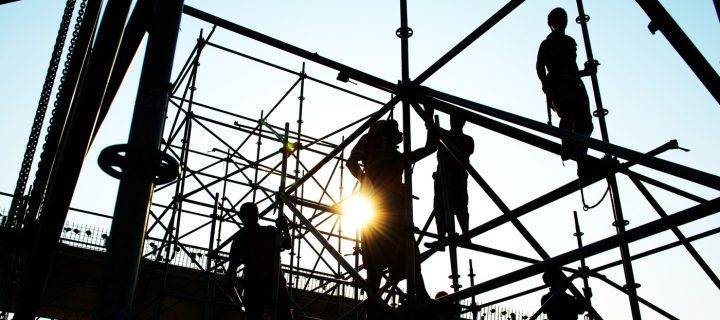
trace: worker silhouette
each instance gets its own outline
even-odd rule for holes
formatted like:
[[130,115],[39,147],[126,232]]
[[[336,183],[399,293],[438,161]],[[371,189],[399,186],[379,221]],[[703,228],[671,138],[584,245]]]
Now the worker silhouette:
[[[361,192],[373,201],[375,209],[373,222],[363,227],[361,231],[362,243],[361,253],[367,272],[367,282],[370,289],[378,293],[383,271],[387,268],[389,272],[389,281],[396,283],[407,277],[406,268],[409,255],[407,247],[415,241],[411,230],[406,229],[412,224],[412,215],[407,211],[405,186],[402,179],[404,165],[415,163],[435,151],[429,138],[426,146],[405,155],[398,150],[398,145],[402,140],[402,136],[398,129],[398,123],[394,120],[379,120],[370,127],[368,132],[359,139],[347,161],[347,166],[352,175],[361,181]],[[429,302],[430,298],[425,288],[419,263],[415,262],[416,266],[417,300]],[[370,305],[368,309],[368,320],[381,318],[379,306]]]
[[547,271],[543,274],[543,279],[544,283],[550,286],[550,292],[544,295],[541,299],[541,304],[543,311],[547,316],[547,320],[576,320],[581,313],[586,309],[584,302],[565,292],[568,287],[568,280],[559,269],[554,268]]
[[[434,185],[434,201],[433,214],[435,218],[438,234],[441,238],[450,233],[449,224],[454,224],[454,217],[456,217],[463,233],[469,232],[468,198],[467,187],[468,173],[458,160],[444,147],[439,147],[437,153],[437,170],[433,173]],[[450,130],[443,130],[442,135],[453,145],[458,152],[455,156],[459,157],[462,163],[469,163],[469,157],[474,151],[474,140],[462,131],[466,121],[458,115],[452,115],[450,120],[451,124]]]
[[[537,73],[542,85],[542,90],[547,96],[550,106],[560,118],[559,127],[577,134],[588,137],[593,132],[593,127],[587,91],[580,77],[588,76],[596,73],[596,62],[587,62],[585,70],[579,70],[576,62],[577,52],[577,44],[573,38],[565,34],[568,19],[566,11],[561,8],[555,8],[548,14],[548,22],[551,32],[541,44],[538,53],[536,67]],[[588,148],[563,138],[561,157],[563,161],[570,159],[575,160],[578,166],[578,176],[583,176],[591,170],[584,160]]]
[[[443,303],[438,306],[435,310],[437,314],[437,319],[438,317],[442,320],[457,320],[461,319],[461,306],[455,302],[449,303]],[[448,295],[448,293],[444,291],[439,291],[435,296],[436,300],[444,297]]]
[[244,273],[240,283],[243,289],[243,299],[247,320],[281,320],[293,318],[288,290],[280,268],[280,251],[290,248],[290,239],[288,225],[284,217],[279,217],[276,221],[276,227],[270,226],[262,226],[258,224],[259,214],[256,204],[248,202],[242,205],[239,213],[243,226],[234,236],[230,251],[230,260],[226,278],[226,286],[233,285],[239,265],[244,265]]

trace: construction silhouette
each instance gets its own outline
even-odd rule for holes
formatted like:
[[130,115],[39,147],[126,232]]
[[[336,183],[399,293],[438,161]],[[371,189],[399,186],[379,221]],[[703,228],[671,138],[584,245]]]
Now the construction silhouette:
[[[558,127],[431,88],[425,82],[525,2],[510,0],[415,78],[410,79],[409,40],[415,31],[409,26],[407,0],[399,0],[399,29],[392,30],[400,42],[400,81],[389,81],[199,9],[178,0],[67,0],[14,192],[1,194],[12,201],[0,229],[0,319],[30,320],[39,317],[77,319],[362,319],[463,319],[504,320],[575,319],[584,312],[590,319],[603,319],[601,307],[591,303],[590,278],[627,299],[628,306],[613,306],[618,310],[628,309],[632,320],[642,319],[641,305],[669,319],[679,318],[640,294],[633,261],[682,245],[709,281],[720,289],[720,279],[692,242],[719,233],[719,227],[688,236],[680,227],[720,212],[720,198],[697,195],[689,184],[720,192],[719,176],[658,157],[665,152],[682,149],[675,139],[644,153],[610,142],[598,78],[583,0],[575,0],[586,61],[582,70],[578,69],[577,41],[565,34],[569,19],[566,10],[556,7],[547,17],[551,31],[538,50],[536,70],[550,109],[561,118]],[[464,124],[509,138],[542,153],[578,162],[578,177],[512,208],[477,168],[474,152],[485,139],[463,133]],[[281,98],[269,108],[247,116],[201,101],[201,59],[212,49],[293,77],[293,85],[279,89]],[[577,248],[553,256],[520,219],[603,180],[615,234],[583,245],[580,219],[574,214]],[[80,173],[89,151],[133,62],[143,60],[127,143],[105,146],[96,161],[101,170],[120,181],[113,213],[71,208]],[[720,77],[658,0],[635,0],[650,19],[649,31],[662,33],[714,99],[720,102]],[[312,119],[330,123],[324,113],[304,114],[306,86],[312,84],[373,106],[373,112],[324,134],[309,133],[303,123]],[[287,66],[220,44],[217,29],[303,59],[302,66]],[[658,217],[630,227],[621,203],[617,177],[627,178]],[[432,214],[428,208],[414,208],[413,174],[430,179],[430,173],[415,171],[415,164],[437,151]],[[439,251],[448,251],[450,289],[430,299],[424,279],[437,276],[421,269]],[[373,220],[357,230],[344,229],[342,202],[359,194],[373,202]],[[474,242],[490,231],[516,232],[535,257]],[[211,27],[201,30],[190,54],[174,62],[181,21],[189,17]],[[483,253],[523,264],[493,276],[481,267],[476,270],[463,252]],[[481,224],[471,226],[468,209],[468,185],[476,187],[500,215],[490,218],[473,211]],[[549,289],[534,314],[500,305],[517,298]],[[631,254],[629,244],[670,230],[678,240]],[[684,207],[668,214],[655,195],[658,191],[683,198]],[[291,95],[297,106],[295,125],[277,119],[277,109],[289,104]],[[600,265],[587,258],[618,249],[621,259]],[[305,63],[333,70],[332,78],[324,80],[306,72]],[[78,225],[69,215],[101,220],[104,227]],[[381,101],[346,84],[361,84],[390,99]],[[603,275],[611,268],[622,269],[623,284]],[[56,99],[49,105],[58,69],[63,69]],[[503,288],[508,295],[488,301],[488,292]],[[469,261],[467,283],[461,283],[462,261]],[[413,134],[426,139],[423,147],[412,149]],[[450,117],[450,130],[443,129],[435,116]],[[144,59],[134,59],[145,42]],[[581,78],[589,77],[590,97]],[[43,141],[41,132],[46,122],[49,129]],[[417,114],[425,126],[416,129]],[[23,0],[0,8],[27,4]],[[531,66],[526,75],[534,80]],[[583,280],[581,289],[572,282]]]

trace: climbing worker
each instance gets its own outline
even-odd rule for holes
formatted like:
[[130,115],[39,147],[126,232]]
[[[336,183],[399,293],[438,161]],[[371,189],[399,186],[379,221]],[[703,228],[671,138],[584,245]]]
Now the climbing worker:
[[239,265],[244,265],[244,274],[240,282],[244,291],[242,296],[245,307],[246,319],[251,320],[258,320],[271,319],[276,320],[293,319],[289,293],[281,270],[280,257],[280,252],[291,247],[288,224],[284,217],[279,217],[276,221],[276,227],[270,226],[262,226],[258,224],[259,214],[257,205],[248,201],[241,206],[239,214],[243,227],[234,235],[230,251],[230,260],[225,281],[226,287],[233,286]]
[[545,284],[550,286],[550,291],[541,298],[541,306],[543,311],[547,316],[547,320],[577,320],[579,314],[582,314],[587,307],[584,302],[565,292],[568,287],[568,280],[558,268],[551,268],[544,273],[542,277]]
[[[412,231],[407,229],[412,223],[412,215],[406,208],[407,195],[402,180],[403,169],[406,164],[412,164],[430,155],[434,150],[430,138],[424,147],[405,155],[398,150],[398,145],[402,140],[402,136],[398,129],[398,123],[394,120],[377,120],[358,141],[347,160],[347,167],[352,175],[361,181],[361,192],[375,203],[373,223],[366,225],[361,232],[362,243],[360,251],[367,271],[367,282],[370,289],[378,293],[383,270],[387,268],[389,272],[389,281],[396,283],[406,278],[406,267],[409,256],[407,246],[415,242]],[[418,301],[429,301],[430,297],[425,289],[419,263],[415,262]],[[368,319],[376,319],[381,316],[379,306],[371,305],[368,309]],[[416,257],[418,252],[416,247]]]
[[[566,11],[561,8],[555,8],[548,14],[548,22],[551,32],[541,44],[538,53],[536,67],[537,73],[542,85],[542,90],[547,96],[550,106],[560,118],[559,127],[577,134],[587,137],[593,132],[593,127],[587,92],[581,78],[596,73],[597,66],[596,62],[587,62],[585,70],[579,70],[576,62],[577,50],[577,44],[573,38],[565,34],[568,19]],[[591,170],[584,160],[588,148],[563,138],[561,157],[563,161],[570,159],[575,160],[578,166],[578,176],[582,177]]]
[[[467,186],[468,174],[463,165],[444,147],[438,147],[437,158],[437,170],[433,173],[434,185],[434,196],[433,215],[436,221],[438,236],[442,238],[449,233],[448,224],[454,224],[453,216],[457,217],[462,233],[468,232],[469,228],[468,199]],[[469,163],[469,157],[474,151],[474,140],[462,131],[466,121],[458,115],[453,115],[450,120],[451,124],[449,131],[444,130],[444,135],[459,153],[455,155],[464,163]]]

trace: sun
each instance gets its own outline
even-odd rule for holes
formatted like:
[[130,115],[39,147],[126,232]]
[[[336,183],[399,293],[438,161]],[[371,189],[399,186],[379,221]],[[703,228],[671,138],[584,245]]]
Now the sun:
[[362,229],[363,227],[371,222],[374,215],[374,208],[373,203],[369,198],[356,194],[343,200],[340,204],[343,227],[346,229]]

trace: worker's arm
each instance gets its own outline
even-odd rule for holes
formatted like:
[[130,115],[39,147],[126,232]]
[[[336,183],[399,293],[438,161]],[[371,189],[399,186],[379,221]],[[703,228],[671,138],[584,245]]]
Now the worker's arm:
[[541,81],[543,92],[548,93],[548,77],[546,69],[546,65],[544,56],[543,51],[544,53],[544,42],[540,46],[537,57],[536,64],[536,70],[538,77]]
[[595,61],[589,61],[585,63],[585,69],[579,71],[579,75],[580,77],[584,77],[593,75],[597,73],[597,69],[598,63]]
[[233,278],[236,276],[237,270],[241,262],[241,245],[238,237],[239,233],[236,233],[235,238],[231,244],[231,248],[229,254],[229,265],[227,270],[226,275]]
[[[436,132],[430,128],[428,128],[427,132],[426,142],[425,146],[415,150],[411,152],[407,160],[412,164],[416,162],[421,160],[437,151],[437,143],[439,143]],[[438,128],[439,131],[444,129]]]
[[362,167],[361,169],[360,162],[363,157],[364,159],[364,154],[363,154],[359,152],[352,152],[346,163],[346,166],[351,174],[356,178],[359,180],[362,180],[363,172]]
[[427,145],[418,149],[411,151],[410,155],[408,159],[409,160],[411,164],[421,160],[435,152],[437,148],[434,143],[430,145]]

